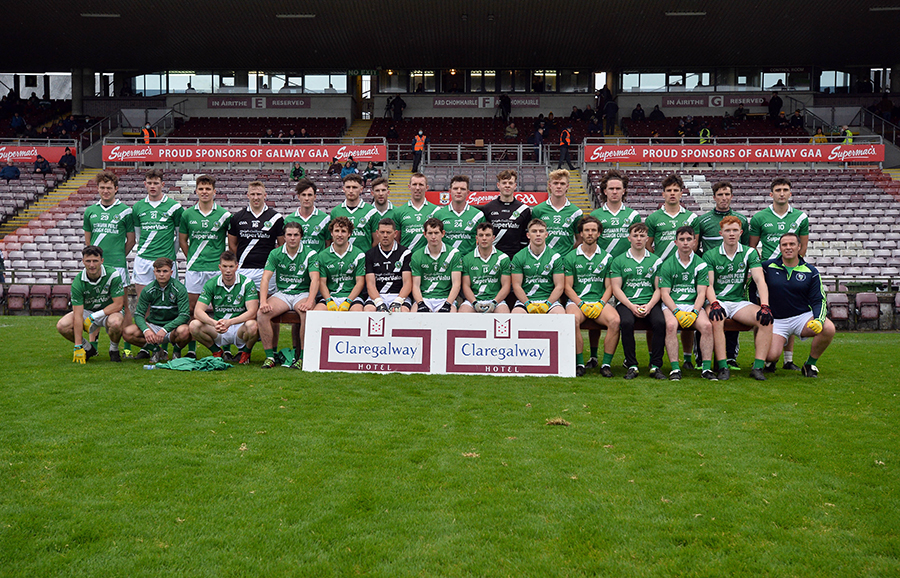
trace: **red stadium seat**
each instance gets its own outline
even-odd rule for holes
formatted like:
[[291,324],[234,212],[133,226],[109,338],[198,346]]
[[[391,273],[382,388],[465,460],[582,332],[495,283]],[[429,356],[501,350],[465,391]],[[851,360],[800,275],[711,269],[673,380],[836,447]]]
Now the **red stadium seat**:
[[848,296],[844,293],[829,293],[826,297],[826,301],[829,314],[832,320],[849,320],[849,301]]
[[26,309],[26,303],[29,293],[29,287],[26,285],[11,285],[7,295],[7,307],[9,312],[24,312]]
[[855,300],[859,320],[878,320],[880,316],[880,308],[876,294],[872,292],[866,292],[862,293],[858,293]]
[[29,308],[33,315],[35,312],[45,312],[47,309],[50,302],[51,287],[48,285],[34,285],[31,289],[29,300]]
[[51,297],[50,306],[52,311],[56,313],[65,313],[69,308],[69,304],[71,293],[71,286],[67,285],[53,285],[51,292]]

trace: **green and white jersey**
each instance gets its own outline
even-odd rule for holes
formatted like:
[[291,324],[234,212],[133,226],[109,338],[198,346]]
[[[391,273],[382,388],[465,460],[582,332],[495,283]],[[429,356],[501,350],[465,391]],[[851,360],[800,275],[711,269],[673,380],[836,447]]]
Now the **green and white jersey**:
[[[286,245],[273,249],[270,253],[266,263],[264,269],[273,272],[273,278],[277,291],[290,295],[294,295],[309,292],[311,280],[309,272],[316,269],[317,253],[309,248],[301,244],[297,252],[292,258],[289,254]],[[312,292],[318,292],[318,288],[314,288]]]
[[284,218],[285,224],[292,222],[296,222],[300,224],[302,231],[302,241],[303,246],[308,248],[315,252],[319,252],[326,248],[329,237],[328,225],[331,219],[329,214],[315,207],[308,218],[301,216],[299,208],[294,212],[288,215]]
[[809,219],[805,212],[790,207],[783,217],[779,217],[771,206],[756,213],[750,220],[750,236],[755,236],[761,238],[758,247],[762,261],[780,257],[780,237],[789,232],[794,233],[802,237],[809,235]]
[[564,258],[565,273],[567,277],[573,277],[573,288],[576,293],[583,301],[596,302],[601,299],[605,291],[605,280],[608,276],[613,257],[598,246],[593,255],[589,257],[584,253],[582,244]]
[[651,214],[646,221],[648,228],[648,237],[653,239],[654,254],[664,261],[677,251],[675,244],[675,236],[677,229],[685,225],[691,226],[696,234],[698,233],[697,216],[693,213],[680,206],[678,211],[674,216],[669,214],[662,208]]
[[670,296],[677,305],[693,305],[697,298],[698,286],[708,287],[708,275],[709,267],[703,259],[694,253],[686,264],[681,261],[676,251],[675,255],[663,263],[658,274],[660,288],[666,287],[670,288]]
[[412,204],[412,200],[395,209],[394,217],[401,235],[400,244],[409,248],[413,253],[425,247],[427,243],[424,237],[424,222],[433,215],[439,208],[438,206],[425,201],[420,209],[416,209]]
[[168,332],[174,330],[180,325],[188,323],[191,317],[188,292],[185,286],[173,276],[165,286],[161,288],[155,279],[143,289],[134,313],[134,322],[143,333],[148,327],[148,322],[161,327]]
[[563,256],[546,246],[540,255],[536,255],[532,252],[530,244],[515,255],[512,261],[512,274],[523,274],[521,286],[530,301],[538,300],[543,301],[548,300],[555,287],[553,275],[565,273]]
[[649,303],[655,290],[654,285],[654,280],[662,263],[659,257],[652,253],[645,251],[644,257],[639,260],[634,257],[630,248],[626,252],[614,259],[610,267],[609,278],[622,278],[622,291],[631,303],[638,305],[643,305]]
[[188,252],[186,270],[191,271],[218,271],[219,260],[222,253],[226,248],[227,235],[232,213],[215,203],[208,214],[204,214],[198,205],[184,210],[181,216],[179,232],[187,235]]
[[100,247],[103,251],[104,264],[111,267],[125,268],[127,266],[125,250],[128,234],[133,232],[134,228],[133,224],[132,209],[120,201],[116,200],[108,208],[99,203],[92,205],[85,210],[83,222],[83,230],[91,233],[91,244]]
[[464,256],[462,262],[462,272],[464,277],[468,276],[470,280],[470,286],[477,300],[489,300],[494,298],[501,289],[501,276],[511,274],[511,261],[506,254],[492,247],[490,256],[485,260],[477,248]]
[[628,239],[628,229],[632,224],[641,222],[641,215],[635,210],[622,205],[614,214],[605,204],[589,214],[598,219],[602,225],[602,231],[597,243],[599,247],[608,253],[614,258],[628,250],[630,246]]
[[99,278],[95,280],[90,280],[85,269],[73,279],[71,289],[71,301],[73,306],[81,305],[85,310],[93,312],[101,310],[112,303],[114,298],[124,295],[122,280],[118,272],[114,267],[103,265]]
[[546,224],[548,233],[546,241],[547,248],[564,256],[574,249],[574,244],[577,233],[577,225],[583,214],[582,210],[567,200],[565,205],[559,211],[552,205],[549,199],[532,208],[532,219],[540,219]]
[[137,237],[137,256],[150,261],[161,257],[165,257],[176,260],[177,235],[183,210],[179,203],[164,195],[160,201],[152,202],[145,198],[135,203],[132,209],[134,227]]
[[399,231],[399,226],[396,213],[397,210],[389,200],[388,203],[388,208],[383,212],[379,211],[377,207],[373,204],[376,210],[376,215],[374,216],[375,222],[373,226],[373,232],[377,232],[379,222],[386,218],[391,219],[395,224],[395,228]]
[[253,301],[258,301],[259,299],[255,284],[252,280],[236,272],[235,283],[229,287],[224,284],[221,274],[206,282],[198,299],[201,303],[211,306],[213,310],[210,315],[214,320],[229,319],[240,316],[247,311],[247,304]]
[[714,274],[714,282],[713,287],[718,301],[736,302],[746,300],[748,281],[750,277],[749,273],[752,268],[761,267],[761,263],[758,253],[752,248],[739,244],[734,256],[728,258],[724,245],[703,255],[704,259]]
[[475,238],[476,226],[484,220],[484,213],[480,210],[467,204],[462,212],[458,213],[449,205],[440,208],[432,215],[443,222],[445,231],[444,243],[460,251],[461,255],[466,255],[476,248]]
[[359,249],[364,252],[372,246],[374,233],[377,229],[377,223],[379,219],[379,213],[372,205],[360,200],[360,202],[355,208],[348,208],[345,202],[333,208],[331,212],[331,219],[333,220],[338,217],[346,217],[350,219],[354,226],[350,239],[350,244],[356,244]]
[[434,299],[447,298],[452,288],[452,272],[462,272],[462,257],[459,251],[442,243],[441,251],[437,257],[433,257],[428,251],[427,246],[413,253],[410,264],[412,276],[421,278],[420,289],[424,299]]
[[332,297],[347,298],[356,284],[357,277],[365,277],[365,254],[357,247],[350,244],[343,255],[338,254],[333,244],[330,247],[318,253],[316,258],[318,271],[321,278],[326,280],[326,286]]
[[699,228],[702,252],[705,253],[719,247],[723,241],[721,234],[720,224],[721,220],[727,216],[734,216],[741,220],[743,233],[740,239],[741,245],[748,245],[750,236],[748,220],[745,216],[731,209],[727,212],[720,212],[715,209],[699,217],[695,229]]

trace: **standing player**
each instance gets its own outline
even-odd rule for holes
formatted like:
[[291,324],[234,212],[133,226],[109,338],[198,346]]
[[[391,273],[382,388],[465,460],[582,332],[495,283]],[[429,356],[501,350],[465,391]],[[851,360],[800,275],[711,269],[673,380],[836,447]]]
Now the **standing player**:
[[365,255],[361,249],[362,243],[354,247],[350,240],[355,226],[348,217],[336,217],[331,220],[329,227],[332,243],[330,247],[319,252],[316,258],[317,264],[316,269],[319,274],[319,292],[321,296],[315,309],[333,311],[362,311],[364,306],[365,272]]
[[[669,380],[681,380],[682,374],[678,358],[677,331],[679,324],[683,330],[696,329],[700,334],[700,348],[702,356],[702,377],[711,380],[716,380],[716,376],[711,367],[714,340],[712,326],[704,309],[708,284],[708,264],[692,250],[697,241],[694,229],[689,226],[682,226],[676,232],[676,253],[661,265],[658,275],[658,282],[666,325],[666,348],[672,368]],[[686,362],[690,362],[690,354],[686,353]]]
[[462,256],[474,251],[475,246],[475,233],[477,224],[484,220],[484,215],[481,210],[471,206],[467,203],[469,192],[469,177],[464,175],[452,176],[450,187],[450,204],[440,208],[432,215],[444,222],[445,241],[453,248],[458,250]]
[[413,252],[410,264],[413,284],[412,293],[416,312],[422,313],[429,312],[456,312],[455,302],[461,290],[462,266],[462,257],[459,251],[443,243],[444,233],[444,223],[439,219],[432,217],[425,221],[424,230],[426,245],[423,249]]
[[497,185],[500,195],[486,204],[482,208],[486,221],[493,225],[496,235],[494,243],[498,250],[504,253],[511,259],[522,249],[527,245],[526,228],[527,224],[531,219],[531,209],[524,203],[516,199],[515,195],[517,184],[517,173],[513,170],[503,170],[497,176]]
[[[295,347],[295,359],[290,368],[302,369],[302,360],[306,311],[314,309],[320,273],[316,270],[316,253],[302,243],[302,226],[296,222],[286,224],[284,232],[285,244],[272,250],[266,263],[261,283],[258,319],[259,333],[265,349],[266,358],[262,366],[263,370],[273,368],[276,364],[274,358],[277,345],[272,319],[289,310],[295,310],[300,318],[300,330],[299,339]],[[276,290],[270,297],[269,290],[272,284]]]
[[407,247],[413,253],[425,247],[424,226],[425,221],[432,216],[439,207],[428,202],[425,198],[427,187],[427,178],[422,173],[414,173],[409,180],[410,201],[395,210],[394,218],[398,225],[400,233],[400,245]]
[[583,242],[564,259],[565,273],[565,292],[569,300],[565,311],[574,316],[576,324],[576,376],[583,376],[586,370],[584,362],[582,327],[587,327],[598,332],[599,338],[599,324],[606,325],[607,333],[604,343],[604,353],[600,373],[603,377],[612,378],[612,373],[610,365],[619,341],[619,317],[614,307],[606,307],[612,292],[612,286],[608,279],[612,256],[598,247],[597,242],[601,234],[602,226],[598,220],[590,215],[580,219],[577,230]]
[[376,234],[378,244],[365,253],[366,290],[368,295],[364,310],[371,311],[409,312],[411,304],[409,298],[412,288],[412,279],[410,263],[412,253],[409,249],[397,243],[395,222],[389,218],[384,218],[379,222]]
[[[144,183],[147,193],[147,198],[136,202],[132,208],[133,222],[136,238],[137,253],[134,261],[132,281],[134,283],[138,299],[144,287],[155,279],[152,265],[155,260],[161,257],[169,258],[174,262],[176,258],[178,232],[183,209],[178,202],[169,198],[163,191],[162,172],[158,169],[150,169],[145,173]],[[177,278],[177,265],[172,274]]]
[[190,313],[188,292],[184,285],[176,279],[172,279],[173,263],[169,258],[159,258],[153,263],[155,279],[142,292],[135,310],[134,322],[125,328],[124,340],[141,348],[135,359],[150,359],[152,363],[166,362],[167,358],[166,348],[170,342],[176,350],[181,349],[191,338],[189,323],[191,317]]
[[[648,248],[664,262],[675,252],[675,231],[682,226],[689,226],[697,232],[697,216],[680,205],[683,194],[684,184],[679,175],[671,174],[662,182],[664,205],[646,218],[648,229]],[[692,249],[696,250],[696,246]]]
[[389,199],[390,192],[387,179],[383,177],[379,177],[372,181],[371,187],[373,200],[373,206],[377,212],[375,230],[379,226],[376,224],[385,218],[395,219],[395,208]]
[[[722,242],[719,224],[722,219],[727,216],[735,216],[741,221],[743,232],[740,243],[745,246],[749,246],[750,238],[748,221],[746,217],[731,208],[733,197],[733,185],[726,180],[713,184],[713,196],[715,203],[715,208],[701,216],[696,223],[699,230],[701,248],[703,254],[718,248]],[[727,363],[731,369],[739,371],[740,367],[737,361],[739,350],[739,331],[725,331]],[[689,352],[685,350],[685,360],[689,363],[690,357]]]
[[601,223],[601,235],[598,241],[598,246],[614,258],[620,255],[629,249],[628,232],[631,225],[641,221],[641,216],[637,211],[624,205],[627,194],[628,177],[614,169],[607,171],[599,185],[601,206],[590,214]]
[[371,205],[361,200],[360,196],[363,189],[363,179],[357,174],[350,174],[343,178],[343,190],[345,197],[345,201],[331,210],[331,219],[333,220],[339,217],[345,217],[350,220],[353,226],[349,244],[354,245],[363,253],[374,245],[374,234],[379,218],[378,211]]
[[331,217],[327,212],[318,209],[315,205],[315,201],[317,193],[317,186],[309,179],[305,178],[298,181],[295,188],[300,205],[298,209],[285,217],[285,223],[296,222],[300,223],[302,230],[302,244],[317,253],[326,248],[328,244],[328,227]]
[[[118,176],[113,172],[102,171],[95,177],[100,198],[98,203],[87,208],[84,213],[83,226],[85,241],[85,246],[97,246],[103,250],[105,266],[115,268],[119,273],[125,293],[123,316],[126,324],[132,321],[127,292],[130,285],[126,257],[135,244],[135,238],[131,208],[116,199],[118,188]],[[131,357],[131,345],[126,341],[123,354],[125,358]]]
[[[717,378],[724,381],[730,378],[730,370],[726,362],[724,324],[727,317],[745,325],[758,327],[755,338],[755,360],[749,376],[757,380],[766,380],[763,370],[772,339],[772,313],[769,307],[769,295],[758,254],[752,248],[741,245],[739,241],[742,233],[740,220],[734,216],[727,216],[719,223],[723,244],[717,249],[705,254],[703,258],[710,268],[707,298],[710,303],[708,315],[713,324],[715,349],[718,369]],[[756,305],[748,300],[747,291],[748,276],[757,284],[761,305]]]
[[835,334],[835,327],[827,317],[825,292],[817,269],[803,260],[799,254],[800,238],[796,233],[785,233],[780,240],[780,257],[763,262],[763,269],[767,286],[780,297],[772,302],[772,310],[774,318],[772,341],[765,370],[773,372],[787,337],[795,335],[805,338],[813,337],[809,358],[801,369],[803,376],[811,378],[818,377],[817,362],[831,342]]
[[569,182],[569,170],[559,169],[550,173],[548,180],[548,187],[549,197],[547,201],[536,206],[532,210],[532,217],[545,223],[546,231],[546,246],[552,251],[564,256],[574,249],[581,241],[577,236],[577,224],[583,213],[581,209],[570,203],[567,197]]
[[206,282],[195,306],[193,319],[190,324],[191,333],[194,340],[198,341],[211,350],[213,356],[221,358],[223,354],[222,348],[234,344],[241,350],[239,364],[249,364],[252,348],[258,338],[258,325],[256,319],[259,307],[259,298],[253,281],[237,272],[238,264],[236,255],[230,251],[226,251],[221,254],[219,264],[220,275]]
[[527,235],[530,243],[513,258],[511,273],[512,288],[517,300],[511,313],[565,314],[565,309],[559,301],[565,290],[565,272],[563,256],[548,247],[548,227],[542,220],[535,218],[528,224]]
[[259,290],[267,258],[272,250],[284,243],[284,219],[276,209],[268,207],[266,201],[267,195],[264,183],[258,180],[248,183],[248,206],[232,216],[228,233],[228,249],[236,254],[239,260],[239,273],[251,279]]
[[[84,270],[72,280],[71,292],[72,312],[66,314],[57,322],[57,330],[64,337],[74,343],[73,362],[83,364],[90,358],[98,354],[98,340],[100,327],[106,328],[110,341],[110,361],[121,362],[121,357],[118,348],[118,343],[122,335],[124,320],[122,313],[124,294],[121,279],[115,268],[103,266],[103,250],[95,246],[87,246],[82,250]],[[90,341],[84,342],[84,331],[88,331]]]
[[476,228],[476,248],[470,253],[463,255],[462,264],[462,291],[465,301],[459,305],[459,313],[509,313],[509,306],[504,302],[510,292],[511,282],[511,259],[494,245],[495,237],[492,223],[480,222]]
[[609,276],[614,294],[618,302],[616,308],[620,318],[620,332],[627,369],[624,379],[635,379],[639,374],[634,333],[635,320],[642,317],[648,320],[652,334],[650,354],[650,377],[657,379],[667,379],[661,370],[663,353],[665,345],[665,318],[661,309],[657,273],[662,261],[647,249],[648,239],[648,226],[643,223],[634,223],[629,228],[629,237],[630,249],[613,260],[610,269]]
[[[770,196],[773,200],[773,205],[754,214],[750,221],[750,247],[758,248],[761,260],[765,261],[778,258],[780,254],[780,239],[782,235],[789,232],[797,234],[800,240],[799,256],[804,257],[808,248],[809,220],[805,212],[795,209],[789,204],[792,194],[790,181],[783,177],[772,180]],[[788,340],[784,353],[784,369],[798,370],[801,368],[793,363],[793,335]]]

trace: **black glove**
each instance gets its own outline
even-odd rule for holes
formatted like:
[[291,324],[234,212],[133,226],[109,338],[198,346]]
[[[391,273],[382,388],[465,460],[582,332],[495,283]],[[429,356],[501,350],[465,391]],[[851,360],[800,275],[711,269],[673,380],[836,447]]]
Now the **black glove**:
[[725,320],[726,316],[725,311],[717,300],[711,304],[710,308],[709,317],[712,321],[721,321]]
[[440,308],[439,308],[437,312],[442,313],[444,313],[451,312],[451,308],[452,306],[450,302],[446,301],[445,302]]
[[428,305],[423,302],[418,302],[417,307],[417,312],[422,313],[426,313],[431,312],[431,310]]
[[376,311],[379,312],[388,312],[388,306],[383,303],[376,307]]
[[762,305],[756,316],[761,326],[767,326],[773,323],[773,316],[770,309],[769,305]]

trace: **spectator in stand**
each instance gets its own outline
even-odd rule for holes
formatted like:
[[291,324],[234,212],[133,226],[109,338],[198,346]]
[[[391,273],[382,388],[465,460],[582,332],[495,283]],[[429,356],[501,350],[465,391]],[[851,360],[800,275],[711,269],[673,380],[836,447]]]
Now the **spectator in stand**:
[[288,144],[289,142],[286,135],[283,130],[279,130],[278,134],[276,139],[278,144]]
[[892,119],[893,110],[894,106],[892,102],[889,97],[889,92],[884,92],[882,96],[882,100],[877,104],[877,112],[886,120],[891,121]]
[[291,170],[290,175],[290,179],[293,181],[298,181],[306,176],[305,170],[299,162],[295,162]]
[[327,175],[339,175],[341,172],[343,167],[341,163],[339,162],[337,157],[333,157],[332,163],[327,171]]
[[687,129],[685,123],[684,119],[679,119],[679,123],[676,129],[676,136],[684,140],[688,135]]
[[582,119],[585,123],[589,123],[593,118],[597,116],[595,111],[589,103],[582,113]]
[[788,128],[791,126],[790,122],[787,118],[784,111],[780,111],[776,119],[775,123],[777,127],[782,129],[784,128]]
[[631,114],[631,120],[634,122],[640,122],[645,120],[645,115],[644,111],[639,103],[637,103]]
[[660,110],[659,105],[655,105],[648,118],[649,121],[654,122],[662,121],[666,118],[663,112]]
[[541,151],[543,143],[543,139],[544,129],[540,126],[535,132],[532,138],[532,143],[534,146],[535,160],[537,163],[541,163]]
[[686,133],[688,137],[693,137],[697,135],[697,128],[696,123],[692,115],[688,115],[685,122],[684,127]]
[[44,139],[51,139],[53,136],[50,131],[47,127],[43,127],[40,133],[39,138]]
[[818,127],[813,137],[809,139],[810,144],[827,144],[828,140],[825,134],[824,136],[822,127]]
[[407,105],[400,95],[396,95],[393,99],[390,104],[391,109],[393,114],[393,120],[396,122],[401,122],[403,119],[403,113]]
[[380,175],[379,170],[375,167],[373,162],[369,161],[365,169],[362,174],[363,180],[363,186],[366,186],[367,182],[373,180],[377,179]]
[[618,119],[618,105],[614,100],[610,99],[606,103],[603,110],[603,117],[605,118],[606,134],[610,135],[614,134]]
[[734,111],[733,117],[736,122],[741,122],[745,120],[747,116],[747,112],[745,108],[743,103],[739,103],[738,108]]
[[573,106],[569,118],[572,121],[578,121],[582,119],[582,112],[577,106]]
[[11,160],[8,159],[6,165],[0,171],[0,179],[5,179],[8,185],[10,180],[18,180],[20,177],[20,169],[12,164]]
[[309,132],[305,128],[301,128],[298,142],[302,144],[309,144],[312,140]]
[[514,122],[510,121],[509,125],[505,129],[504,137],[508,140],[517,140],[519,132]]
[[30,124],[26,124],[26,128],[23,137],[29,139],[34,139],[38,137],[37,131]]
[[351,174],[358,174],[358,170],[355,166],[351,156],[351,158],[346,161],[340,173],[341,179],[343,179],[347,176]]
[[392,140],[396,140],[400,138],[400,134],[396,131],[396,127],[393,125],[391,125],[388,130],[386,136],[387,139]]
[[192,86],[190,82],[188,84],[187,82],[187,87],[185,91],[185,93],[196,93],[196,91]]
[[504,123],[508,121],[511,113],[511,100],[508,94],[503,93],[499,98],[498,106],[500,109],[501,113]]
[[602,134],[603,129],[598,120],[596,116],[591,118],[591,119],[587,129],[589,134],[593,135],[598,134]]
[[267,128],[265,132],[262,139],[262,144],[274,144],[277,142],[277,138],[275,134],[271,128]]
[[74,115],[70,115],[68,118],[63,121],[62,126],[67,132],[72,133],[77,132],[78,126],[76,121]]
[[734,128],[734,118],[726,111],[723,118],[722,123],[722,127],[723,131],[727,131]]
[[783,100],[779,96],[777,92],[773,92],[768,104],[769,115],[770,121],[776,122],[783,105]]
[[299,140],[299,138],[296,132],[292,127],[288,132],[287,137],[288,144],[298,144]]
[[794,113],[790,118],[789,123],[790,127],[795,128],[803,128],[804,124],[804,119],[799,108]]
[[52,169],[49,163],[42,155],[38,154],[35,161],[33,173],[48,174],[52,174]]
[[63,140],[66,140],[70,138],[69,134],[68,133],[65,129],[61,129],[58,134],[56,138]]
[[67,179],[72,177],[76,171],[76,158],[72,153],[70,148],[66,147],[64,155],[63,154],[58,162],[58,167],[65,169]]
[[534,126],[535,130],[539,128],[543,128],[546,126],[545,123],[545,119],[543,113],[540,113],[536,120],[535,119]]

